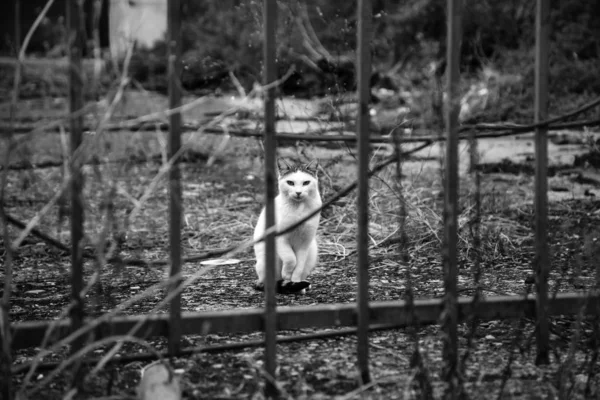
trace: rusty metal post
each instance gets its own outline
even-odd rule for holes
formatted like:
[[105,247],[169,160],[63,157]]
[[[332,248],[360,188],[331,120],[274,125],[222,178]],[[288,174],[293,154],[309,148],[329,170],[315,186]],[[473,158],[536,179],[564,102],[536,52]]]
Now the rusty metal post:
[[[547,364],[549,360],[549,332],[547,312],[548,285],[547,283],[550,265],[548,252],[547,233],[548,229],[547,218],[548,209],[547,198],[547,179],[548,147],[547,127],[536,128],[535,137],[535,152],[536,156],[535,179],[535,238],[536,250],[534,266],[536,279],[537,305],[537,326],[536,337],[537,345],[536,364]],[[549,16],[550,0],[537,0],[536,18],[535,81],[535,114],[534,118],[536,123],[546,120],[548,115],[549,36],[550,26]]]
[[[265,398],[274,398],[278,395],[275,383],[276,377],[276,340],[277,324],[275,286],[276,245],[274,236],[271,234],[267,236],[265,245],[266,249],[265,262],[266,267],[265,288],[265,313],[264,317],[265,341],[265,359],[264,366],[266,375],[265,388]],[[276,179],[276,161],[275,88],[271,87],[265,92],[264,105],[264,133],[266,201],[265,215],[267,228],[275,225],[275,208],[274,203]],[[263,63],[264,61],[263,81],[265,85],[273,83],[277,79],[276,62],[276,37],[277,5],[276,0],[263,0],[264,32]]]
[[21,0],[15,0],[14,5],[15,6],[14,13],[14,19],[15,17],[14,24],[14,37],[15,53],[18,58],[18,56],[20,51],[21,41]]
[[369,285],[368,262],[369,191],[369,179],[368,175],[370,146],[369,140],[370,126],[370,115],[369,110],[370,94],[371,56],[372,22],[372,0],[358,0],[358,9],[357,56],[356,60],[357,84],[359,107],[357,126],[358,146],[358,218],[357,235],[358,257],[357,266],[358,282],[357,305],[358,318],[357,323],[357,362],[362,385],[371,382],[369,368],[368,328],[370,319],[369,312]]
[[[12,342],[10,324],[10,316],[9,312],[10,308],[11,288],[14,269],[13,258],[13,254],[9,239],[9,234],[4,206],[0,204],[0,222],[2,230],[1,234],[5,244],[5,253],[3,259],[5,277],[5,281],[3,282],[4,292],[0,299],[0,376],[4,377],[0,381],[0,397],[9,400],[13,400],[12,377],[11,367],[12,363]],[[13,124],[11,123],[11,131],[3,140],[6,144],[6,154],[2,161],[3,167],[0,192],[0,202],[4,202],[5,196],[6,182],[5,182],[10,155],[9,147],[12,142],[12,134]],[[20,0],[14,0],[14,19],[15,27],[14,36],[15,58],[18,59],[20,48],[20,32],[21,28],[20,15]],[[14,109],[18,100],[16,92],[14,95],[15,98],[11,107],[11,119],[14,118]],[[18,64],[15,68],[19,68]]]
[[455,398],[457,391],[458,342],[457,327],[458,321],[457,300],[457,277],[458,273],[457,258],[457,229],[459,194],[459,182],[458,171],[459,165],[458,146],[459,142],[458,121],[458,116],[460,108],[460,58],[462,34],[462,0],[448,0],[447,25],[447,90],[446,125],[447,135],[444,191],[445,195],[444,208],[444,236],[443,257],[445,299],[444,304],[444,317],[442,325],[445,336],[444,345],[444,377],[449,386],[447,391],[446,398]]
[[[69,165],[71,178],[70,186],[71,212],[71,298],[73,305],[70,311],[71,326],[72,332],[77,330],[83,325],[84,305],[81,293],[83,286],[83,261],[81,243],[84,236],[84,214],[82,192],[84,182],[81,167],[81,157],[74,157],[82,142],[83,120],[83,115],[72,116],[83,108],[84,104],[82,57],[85,38],[82,1],[67,1],[66,9],[69,70],[68,74],[69,86],[70,140],[70,146],[69,150],[71,158]],[[78,351],[82,347],[85,337],[83,336],[73,342],[71,349],[72,354]],[[77,384],[76,377],[74,383]]]
[[[0,376],[3,376],[0,380],[0,398],[11,400],[13,399],[12,380],[12,373],[11,369],[12,361],[12,342],[9,310],[10,308],[10,292],[5,291],[0,299],[0,318],[2,322],[0,329]],[[12,249],[6,248],[3,260],[4,268],[6,275],[10,275],[3,285],[5,289],[11,284],[12,272],[14,266],[12,254]],[[0,223],[7,224],[2,206],[0,206]],[[6,240],[8,231],[6,226],[2,226],[3,231],[2,236]],[[10,242],[5,240],[6,243]]]
[[[173,163],[169,171],[169,207],[170,217],[169,222],[170,236],[170,255],[171,261],[170,276],[173,277],[181,273],[181,231],[182,197],[179,164],[177,157],[181,147],[181,112],[174,112],[169,117],[168,157]],[[181,5],[180,0],[168,0],[167,18],[168,22],[168,82],[169,108],[174,109],[181,106],[181,89],[179,80],[181,73]],[[169,341],[168,345],[170,354],[176,354],[180,351],[181,335],[181,294],[177,294],[170,302]],[[176,290],[181,282],[181,277],[168,288],[171,292]]]

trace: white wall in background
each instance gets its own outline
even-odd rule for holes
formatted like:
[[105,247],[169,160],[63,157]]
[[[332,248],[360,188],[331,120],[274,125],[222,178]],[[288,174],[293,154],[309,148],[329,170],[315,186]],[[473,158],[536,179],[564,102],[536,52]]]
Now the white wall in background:
[[167,27],[167,0],[110,0],[109,9],[109,22],[111,55],[116,58],[120,58],[124,56],[130,43],[136,42],[138,46],[143,46],[151,48],[157,41],[164,39]]

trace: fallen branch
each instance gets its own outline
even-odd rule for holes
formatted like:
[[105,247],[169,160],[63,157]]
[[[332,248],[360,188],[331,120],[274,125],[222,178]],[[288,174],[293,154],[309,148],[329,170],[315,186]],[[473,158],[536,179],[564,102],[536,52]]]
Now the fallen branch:
[[[42,240],[48,244],[60,250],[70,254],[71,250],[70,247],[51,236],[41,231],[36,228],[31,228],[30,233],[35,236]],[[7,222],[17,227],[22,230],[26,229],[27,224],[8,214],[5,214],[5,218]]]
[[[354,133],[346,135],[327,135],[328,131],[324,131],[322,135],[308,134],[282,133],[276,134],[276,140],[283,141],[334,142],[356,142],[357,138]],[[519,135],[531,132],[541,125],[514,125],[511,129],[496,130],[497,126],[484,128],[493,131],[474,135],[475,139],[488,139]],[[600,119],[568,122],[547,126],[547,131],[556,131],[568,129],[576,129],[595,126],[600,126]],[[234,136],[239,137],[263,137],[263,133],[259,131],[232,130],[219,128],[204,128],[203,133]],[[419,147],[419,150],[436,142],[446,141],[446,135],[435,135],[417,136],[398,138],[398,143],[428,143],[423,147]],[[21,170],[38,169],[58,167],[64,165],[62,160],[48,161],[37,164],[27,164],[23,163],[10,165],[9,170]],[[390,135],[370,135],[370,142],[376,144],[391,143],[393,140]],[[169,126],[161,123],[158,127],[140,127],[141,129],[155,132],[157,129],[167,131]],[[91,160],[85,164],[97,164],[120,163],[120,160],[105,161]],[[196,132],[200,128],[188,125],[181,128],[185,131]],[[473,140],[468,133],[460,135],[459,140]],[[4,168],[0,165],[0,171]],[[461,131],[467,128],[462,127]],[[410,153],[415,153],[411,149]],[[138,160],[141,162],[146,160]]]
[[[534,131],[536,128],[543,127],[553,130],[598,125],[599,119],[569,122],[561,125],[557,123],[581,114],[599,105],[600,101],[599,97],[570,112],[537,123],[527,124],[501,123],[484,123],[460,126],[459,132],[485,131],[500,131],[501,136],[512,133],[516,134]],[[184,111],[195,108],[198,102],[205,100],[201,97],[176,109],[158,112],[117,123],[107,124],[102,131],[111,131],[128,129],[132,130],[155,129],[169,130],[169,125],[159,119],[165,117],[176,111]],[[62,120],[49,122],[42,125],[13,127],[0,124],[0,134],[13,133],[37,133],[55,128],[61,125]],[[294,137],[303,136],[300,140],[333,141],[331,140],[349,141],[358,140],[355,138],[343,136],[339,138],[332,136],[323,137],[319,135],[300,135],[292,133],[278,133],[284,138],[288,135],[293,135]],[[193,131],[204,128],[206,133],[225,133],[221,128],[207,129],[206,124],[198,123],[187,123],[182,126],[183,131]],[[232,136],[244,136],[263,137],[262,131],[254,132],[227,130]],[[399,138],[401,144],[407,141],[418,141],[419,137],[414,138]],[[220,113],[226,115],[236,112],[240,109],[233,107],[230,112]],[[281,80],[287,79],[292,70],[291,68]],[[86,130],[92,132],[93,128],[87,127]],[[388,141],[392,140],[387,136],[383,136]],[[87,112],[87,109],[78,112]],[[482,136],[486,138],[495,136]]]
[[600,104],[600,98],[595,99],[576,109],[565,114],[536,123],[523,125],[515,124],[502,124],[484,123],[472,125],[464,125],[458,129],[461,132],[475,130],[502,130],[511,129],[519,131],[531,131],[539,127],[548,127],[553,124],[581,114],[586,111]]
[[[544,121],[538,124],[520,125],[516,124],[500,125],[491,124],[467,125],[460,128],[459,132],[464,133],[475,130],[486,132],[475,135],[475,139],[494,138],[517,135],[534,131],[540,127],[546,127],[548,131],[571,129],[577,129],[595,126],[600,126],[600,119],[591,119],[560,123],[553,123],[549,125]],[[275,135],[277,140],[305,141],[316,142],[354,142],[358,140],[352,126],[341,129],[335,128],[324,130],[319,134],[302,134],[290,132],[280,132]],[[225,134],[238,137],[264,137],[262,130],[223,129],[218,127],[204,128],[202,124],[187,123],[182,126],[182,132],[195,132],[199,130],[208,134]],[[169,131],[169,123],[161,122],[153,124],[146,123],[137,125],[121,124],[109,124],[103,131],[121,131],[125,130],[140,131]],[[413,143],[431,140],[436,141],[444,141],[447,137],[438,135],[414,135],[416,136],[398,138],[398,143]],[[398,129],[405,128],[393,128],[390,133],[385,135],[377,134],[371,134],[369,138],[371,143],[393,143],[391,135]],[[36,128],[23,126],[14,128],[14,133],[29,133]],[[465,134],[461,134],[458,140],[470,140],[472,136]],[[0,134],[4,135],[8,128],[0,124]],[[340,131],[347,131],[347,135],[339,134]],[[332,131],[338,134],[331,135]],[[89,133],[95,132],[88,129]],[[56,130],[51,132],[60,132]]]

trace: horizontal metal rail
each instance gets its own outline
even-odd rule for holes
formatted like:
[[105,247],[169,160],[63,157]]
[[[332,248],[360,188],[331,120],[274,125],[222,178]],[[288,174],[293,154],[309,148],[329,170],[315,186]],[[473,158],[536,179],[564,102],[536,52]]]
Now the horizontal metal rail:
[[[260,308],[253,309],[182,313],[181,322],[181,334],[186,335],[203,335],[213,333],[233,333],[256,332],[264,329],[264,310]],[[326,305],[277,307],[277,327],[278,331],[310,328],[356,326],[357,322],[356,303]],[[474,304],[471,297],[460,298],[458,304],[458,317],[460,322],[473,315],[484,320],[527,317],[535,318],[536,312],[535,296],[529,295],[526,300],[524,296],[500,296],[490,297]],[[417,319],[419,324],[436,324],[442,309],[442,299],[415,300],[414,315],[404,301],[370,302],[369,325],[392,324],[401,327],[414,323],[413,314]],[[129,330],[140,321],[145,321],[137,333],[137,337],[169,336],[169,314],[154,314],[154,315],[124,316],[114,317],[110,321],[99,324],[93,331],[95,340],[108,336],[128,334]],[[55,343],[70,333],[69,319],[61,321],[31,321],[12,323],[13,350],[39,346],[49,326],[55,324],[52,336],[48,344]],[[549,301],[548,315],[566,315],[578,313],[583,308],[584,314],[595,315],[600,308],[600,295],[592,295],[581,293],[559,294]],[[93,319],[88,319],[85,323],[90,323]]]
[[[465,125],[461,126],[459,140],[471,140],[472,135],[465,132],[473,131],[481,132],[475,135],[475,139],[498,138],[528,134],[534,132],[537,127],[546,126],[547,131],[559,131],[568,129],[579,130],[584,133],[583,129],[592,127],[600,126],[600,119],[594,119],[578,120],[570,122],[554,122],[549,125],[544,125],[544,123],[527,125],[505,125],[497,124]],[[358,138],[349,126],[343,130],[346,134],[340,134],[340,129],[329,129],[314,133],[308,133],[278,132],[275,136],[278,142],[295,141],[320,142],[324,143],[335,142],[357,142]],[[252,130],[224,129],[216,127],[207,128],[194,124],[186,124],[181,127],[182,132],[217,135],[228,135],[234,137],[249,138],[264,137],[264,132],[260,130]],[[30,126],[17,126],[12,128],[5,124],[0,124],[0,138],[9,134],[22,135],[42,133],[57,134],[61,132],[58,126],[50,126],[42,128]],[[415,135],[397,138],[398,143],[418,143],[428,141],[432,142],[445,141],[446,137],[427,130],[416,128]],[[123,131],[156,133],[157,130],[165,132],[169,131],[169,125],[165,123],[154,124],[148,123],[140,126],[128,127],[108,126],[102,132],[116,132]],[[395,128],[386,134],[372,133],[369,138],[370,143],[393,143],[395,130],[405,128]],[[96,134],[93,130],[88,129],[85,134]]]

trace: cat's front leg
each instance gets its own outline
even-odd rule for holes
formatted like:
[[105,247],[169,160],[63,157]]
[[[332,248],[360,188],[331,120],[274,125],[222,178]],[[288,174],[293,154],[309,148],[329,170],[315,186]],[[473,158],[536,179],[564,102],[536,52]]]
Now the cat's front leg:
[[308,255],[308,250],[303,248],[304,249],[298,249],[296,253],[296,267],[294,270],[290,279],[293,282],[299,282],[304,280],[304,271],[306,266]]
[[297,265],[297,260],[296,255],[293,249],[290,245],[286,240],[281,240],[277,242],[277,251],[278,255],[281,260],[282,264],[281,277],[284,281],[292,281],[292,275]]
[[292,279],[294,281],[305,281],[315,267],[317,263],[318,259],[318,247],[317,242],[314,238],[304,253],[303,262],[298,261],[296,269],[293,274]]

